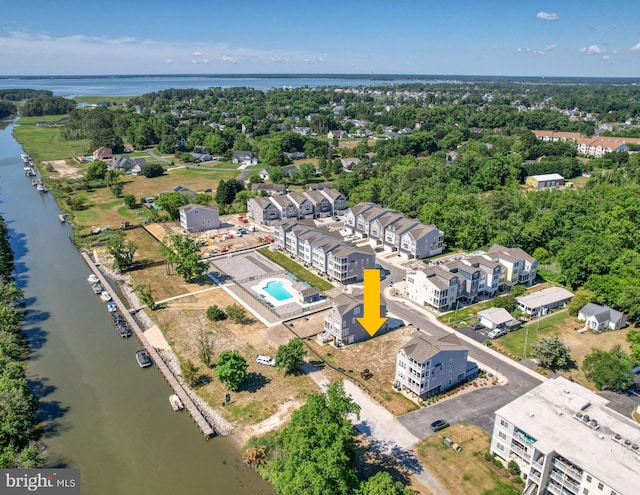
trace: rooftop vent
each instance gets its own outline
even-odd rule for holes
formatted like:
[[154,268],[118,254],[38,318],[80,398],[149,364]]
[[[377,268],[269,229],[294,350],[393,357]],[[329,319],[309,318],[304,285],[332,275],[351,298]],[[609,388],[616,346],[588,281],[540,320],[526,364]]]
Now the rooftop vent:
[[563,411],[562,410],[558,410],[557,413],[558,415],[562,415],[563,413]]
[[530,411],[529,414],[530,417],[534,417],[535,413],[532,411]]

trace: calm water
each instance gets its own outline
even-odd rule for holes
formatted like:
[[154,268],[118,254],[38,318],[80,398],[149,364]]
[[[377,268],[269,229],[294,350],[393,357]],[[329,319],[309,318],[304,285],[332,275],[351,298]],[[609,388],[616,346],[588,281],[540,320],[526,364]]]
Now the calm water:
[[51,90],[58,96],[74,97],[81,96],[129,96],[138,95],[170,88],[188,88],[205,89],[211,87],[249,87],[260,90],[287,87],[350,86],[364,86],[368,85],[408,82],[404,79],[373,78],[359,78],[328,76],[281,77],[239,76],[151,76],[115,77],[101,76],[97,77],[68,78],[60,77],[25,78],[15,79],[0,78],[0,89],[13,88],[25,88]]
[[12,126],[0,126],[0,213],[5,219],[11,232],[16,258],[17,281],[25,291],[29,310],[26,328],[33,350],[27,372],[41,400],[41,415],[45,420],[48,466],[81,468],[83,495],[209,494],[224,495],[274,494],[272,488],[241,463],[238,448],[232,439],[217,437],[206,442],[188,415],[172,412],[168,399],[171,390],[155,368],[142,370],[137,366],[134,356],[139,344],[135,338],[124,340],[117,335],[104,304],[92,293],[86,279],[90,271],[68,239],[68,226],[57,221],[58,209],[52,196],[38,194],[24,174],[20,154],[22,150],[11,134]]

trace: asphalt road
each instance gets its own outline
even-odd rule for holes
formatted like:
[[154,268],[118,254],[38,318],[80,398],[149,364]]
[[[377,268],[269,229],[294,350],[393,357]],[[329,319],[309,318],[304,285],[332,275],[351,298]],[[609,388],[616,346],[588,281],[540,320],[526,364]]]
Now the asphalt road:
[[[474,332],[470,328],[461,331],[479,343],[475,345],[468,345],[470,359],[495,370],[507,379],[507,385],[496,386],[466,393],[458,397],[454,397],[399,417],[399,421],[412,433],[420,438],[431,435],[430,423],[441,418],[452,424],[465,423],[477,425],[488,432],[492,432],[495,411],[540,384],[543,379],[538,380],[507,360],[498,359],[484,347],[483,343],[486,338],[482,330]],[[387,300],[387,310],[407,322],[435,337],[443,336],[450,332],[430,321],[425,315],[408,303],[392,300]],[[398,282],[403,280],[404,270],[378,260],[381,265],[392,272],[382,283],[383,287],[387,287],[391,281]]]

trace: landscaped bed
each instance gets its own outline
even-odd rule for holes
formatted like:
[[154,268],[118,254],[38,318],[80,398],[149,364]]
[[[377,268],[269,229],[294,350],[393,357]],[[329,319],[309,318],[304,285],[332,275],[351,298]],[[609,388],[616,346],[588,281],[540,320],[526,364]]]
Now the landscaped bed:
[[270,251],[268,247],[257,250],[263,255],[272,261],[276,263],[295,275],[300,280],[318,288],[322,291],[329,290],[335,287],[332,284],[321,278],[315,275],[282,253],[274,251]]

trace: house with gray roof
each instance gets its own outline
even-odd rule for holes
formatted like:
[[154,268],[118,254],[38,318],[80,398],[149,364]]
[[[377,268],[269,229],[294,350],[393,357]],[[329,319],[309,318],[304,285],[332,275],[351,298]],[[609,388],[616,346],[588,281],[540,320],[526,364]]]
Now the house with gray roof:
[[457,337],[453,334],[448,334],[442,337],[433,337],[419,330],[412,339],[397,351],[394,387],[399,390],[406,390],[422,400],[435,396],[455,387],[463,381],[475,378],[478,374],[478,368],[476,364],[468,361],[468,350],[461,345]]
[[295,205],[297,209],[299,219],[310,218],[315,218],[315,210],[313,202],[309,198],[305,193],[299,192],[292,192],[287,195]]
[[260,225],[271,225],[281,219],[280,211],[273,202],[271,202],[269,197],[256,197],[248,199],[247,208],[247,217],[253,220]]
[[453,273],[439,265],[434,265],[416,269],[408,269],[406,272],[405,296],[422,306],[428,307],[441,312],[453,309],[458,301],[458,287],[461,281],[457,273]]
[[[327,342],[331,341],[335,347],[357,343],[373,337],[363,328],[358,319],[363,317],[364,313],[364,308],[363,295],[362,291],[346,293],[345,291],[334,298],[332,308],[329,314],[325,315],[324,324],[324,332],[317,336],[321,342]],[[386,317],[386,305],[383,301],[379,308],[381,318]],[[373,335],[378,335],[388,330],[388,324],[386,321],[379,330]]]
[[285,194],[286,190],[286,186],[283,184],[271,184],[259,183],[255,183],[251,185],[251,191],[256,192],[260,192],[265,191],[268,195],[279,194]]
[[298,209],[294,201],[287,195],[280,196],[273,196],[268,199],[275,205],[279,212],[280,218],[284,219],[289,218],[298,218]]
[[219,215],[219,211],[217,207],[213,206],[207,206],[195,204],[190,204],[179,207],[180,223],[182,228],[188,231],[194,232],[220,228]]
[[508,289],[514,285],[520,284],[531,286],[535,281],[538,263],[537,260],[520,248],[508,248],[495,243],[485,255],[487,258],[499,263],[504,267],[501,274],[501,286]]
[[319,189],[321,193],[328,199],[332,206],[334,216],[335,215],[342,215],[347,209],[347,201],[344,195],[337,190],[330,187],[325,187]]
[[531,316],[544,315],[549,311],[556,308],[565,306],[568,301],[572,298],[574,294],[567,290],[561,287],[550,287],[545,289],[521,296],[516,298],[518,307],[523,313]]
[[588,303],[578,312],[578,319],[585,322],[585,327],[594,331],[609,330],[618,330],[626,326],[627,322],[626,317],[623,313],[615,310],[605,305],[599,305],[592,303]]
[[244,150],[242,151],[236,151],[233,155],[232,162],[236,164],[249,165],[254,165],[258,163],[258,158],[252,151]]
[[309,190],[302,193],[308,200],[311,204],[313,208],[313,212],[314,218],[322,218],[329,217],[333,216],[333,204],[326,195],[322,194],[322,191],[313,190]]

